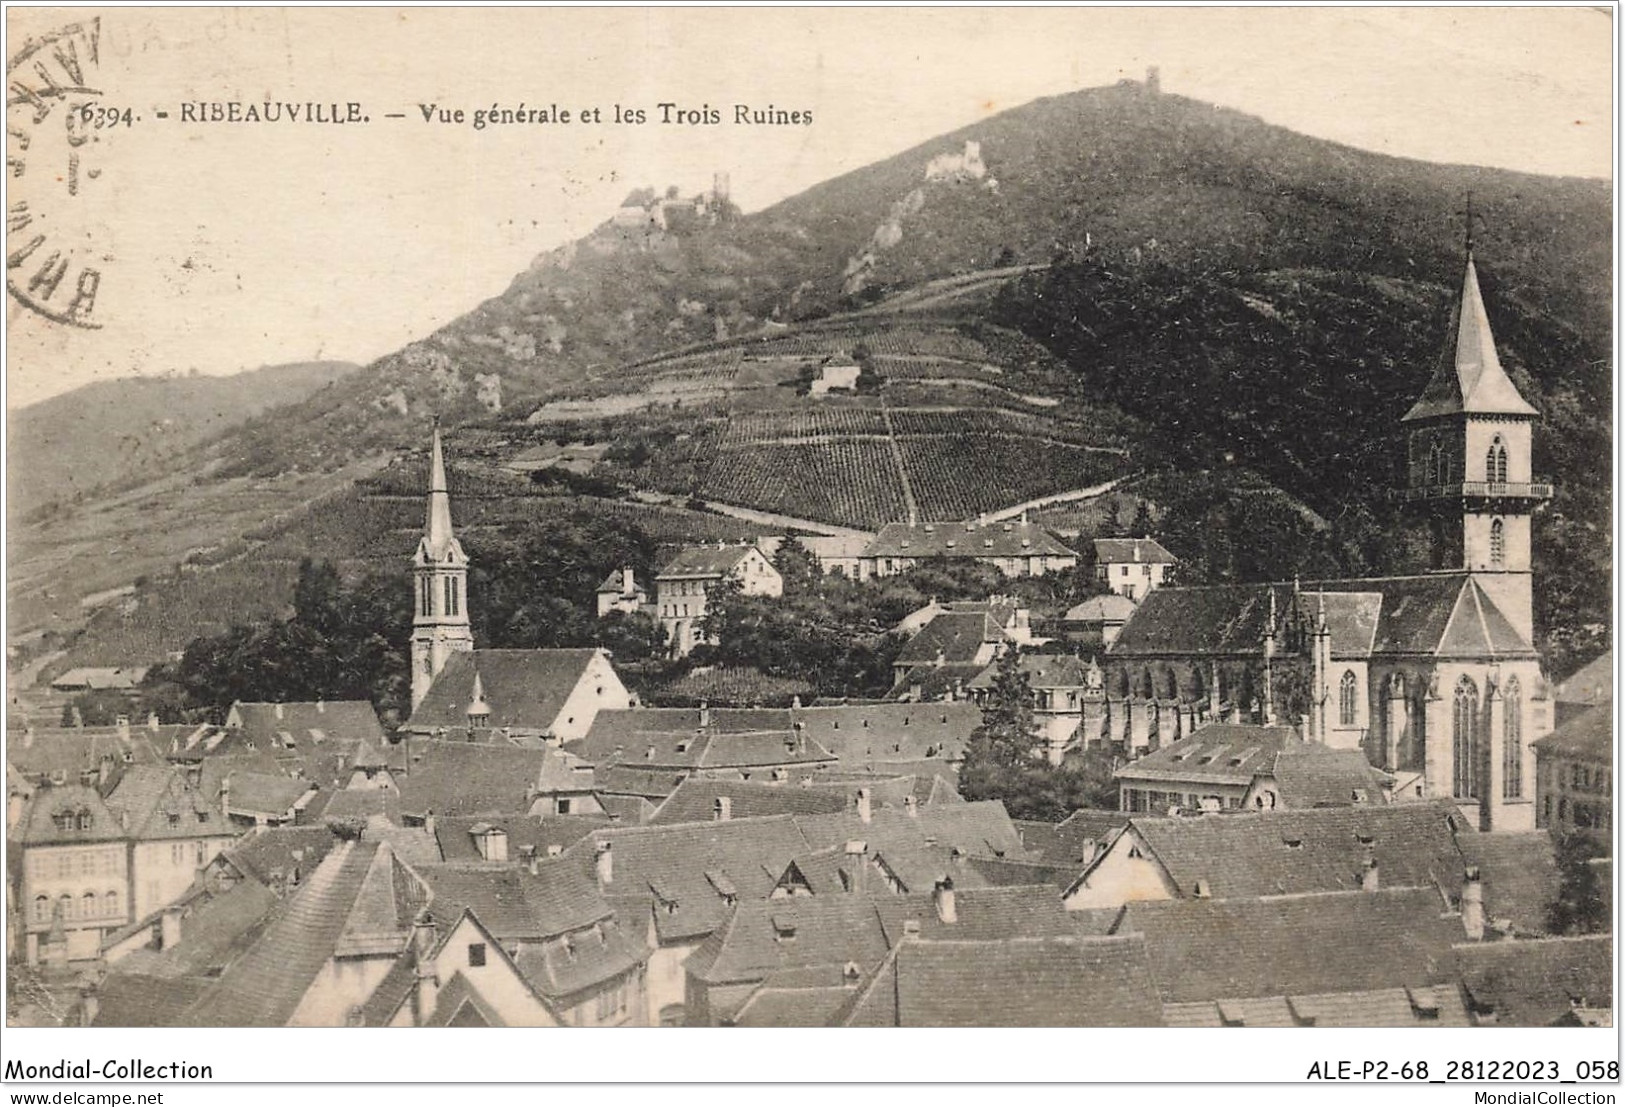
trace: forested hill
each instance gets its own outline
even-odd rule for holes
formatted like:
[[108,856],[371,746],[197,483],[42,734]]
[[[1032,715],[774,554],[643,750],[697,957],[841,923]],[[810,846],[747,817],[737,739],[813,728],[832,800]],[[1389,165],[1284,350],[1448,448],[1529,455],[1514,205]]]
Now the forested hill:
[[124,481],[158,472],[162,465],[202,442],[228,432],[259,412],[304,400],[358,368],[347,362],[323,361],[272,366],[225,376],[134,377],[95,382],[8,413],[9,510],[14,520],[45,504],[70,502],[111,481]]
[[[759,338],[823,355],[864,346],[908,358],[897,331],[955,330],[950,345],[1010,336],[955,370],[1021,412],[1026,442],[1065,441],[1103,466],[1152,470],[1144,482],[1190,571],[1214,579],[1285,573],[1395,572],[1407,569],[1409,539],[1389,496],[1396,478],[1398,418],[1424,385],[1442,346],[1462,277],[1466,195],[1474,197],[1479,274],[1504,364],[1541,415],[1534,467],[1559,493],[1536,520],[1537,622],[1559,675],[1606,643],[1611,605],[1610,455],[1612,449],[1610,184],[1389,158],[1297,134],[1237,112],[1127,83],[1037,101],[986,119],[748,215],[722,201],[659,221],[612,217],[584,239],[541,255],[506,289],[459,319],[298,403],[264,412],[187,461],[203,481],[316,478],[420,446],[430,415],[478,429],[493,451],[535,448],[545,428],[525,422],[548,399],[606,399],[653,388],[661,354],[707,346],[720,382],[704,399],[664,400],[658,429],[644,396],[631,397],[607,440],[625,446],[627,466],[662,433],[706,488],[720,487],[698,445],[748,439],[740,382],[758,371],[734,343]],[[902,425],[896,411],[963,422],[967,391],[903,380],[901,368],[875,392],[816,409]],[[986,499],[1012,504],[1062,488],[1016,487],[944,447],[938,469],[982,480]],[[790,421],[820,403],[759,379],[749,400]],[[831,447],[816,459],[822,487],[856,486],[868,471]],[[769,509],[816,520],[817,498],[803,494],[810,463]],[[1054,478],[1068,488],[1095,483],[1072,467]],[[671,450],[642,469],[676,474]],[[573,429],[548,425],[549,441],[563,444]]]
[[1022,262],[1045,263],[1095,249],[1163,263],[1175,281],[1183,273],[1224,281],[1232,274],[1302,268],[1438,286],[1456,279],[1467,191],[1482,214],[1481,254],[1498,280],[1498,296],[1566,332],[1606,345],[1610,313],[1610,191],[1603,181],[1551,178],[1385,157],[1297,134],[1237,112],[1127,83],[1035,101],[837,178],[752,215],[727,208],[716,222],[696,221],[655,234],[607,223],[583,240],[541,255],[500,294],[439,331],[379,361],[242,444],[265,470],[337,459],[410,440],[428,414],[486,419],[495,411],[522,415],[544,397],[614,377],[615,366],[668,349],[858,306],[931,278]]

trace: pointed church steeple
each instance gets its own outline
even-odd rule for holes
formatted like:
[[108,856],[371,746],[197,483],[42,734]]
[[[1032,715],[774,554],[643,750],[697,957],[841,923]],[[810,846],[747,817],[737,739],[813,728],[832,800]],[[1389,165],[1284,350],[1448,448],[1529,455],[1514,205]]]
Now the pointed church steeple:
[[1524,399],[1500,363],[1469,244],[1460,299],[1454,311],[1444,351],[1418,401],[1405,416],[1408,458],[1404,500],[1428,520],[1433,570],[1473,573],[1527,640],[1532,640],[1531,515],[1537,504],[1553,495],[1550,485],[1534,482],[1531,469],[1532,429],[1539,412]]
[[1458,414],[1536,416],[1536,410],[1521,395],[1501,365],[1479,285],[1475,263],[1469,251],[1461,294],[1452,316],[1449,340],[1421,397],[1404,417],[1405,422]]
[[412,651],[412,706],[415,711],[452,654],[474,649],[466,599],[468,559],[453,530],[438,419],[433,428],[424,534],[413,557],[415,594]]
[[425,532],[425,544],[431,555],[438,559],[443,558],[449,548],[455,541],[452,529],[449,495],[444,467],[439,422],[436,418],[432,433],[429,491]]

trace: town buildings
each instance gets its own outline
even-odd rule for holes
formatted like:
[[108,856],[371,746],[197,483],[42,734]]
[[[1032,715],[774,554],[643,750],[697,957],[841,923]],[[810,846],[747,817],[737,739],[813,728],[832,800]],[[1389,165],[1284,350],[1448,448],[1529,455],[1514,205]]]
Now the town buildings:
[[891,523],[883,527],[858,558],[858,577],[863,580],[902,573],[932,559],[969,560],[992,565],[1008,577],[1034,577],[1075,568],[1079,556],[1040,527],[1025,520],[982,523],[973,520],[964,522]]
[[1168,572],[1178,560],[1154,538],[1098,538],[1093,540],[1096,579],[1109,587],[1112,593],[1133,601],[1141,599],[1166,581]]
[[[1530,513],[1552,490],[1532,478],[1529,456],[1534,409],[1521,397],[1500,363],[1470,257],[1447,348],[1421,396],[1405,417],[1407,477],[1397,494],[1429,524],[1433,571],[1418,576],[1195,588],[1164,585],[1145,596],[1106,654],[1108,709],[1103,731],[1084,735],[1138,750],[1172,742],[1206,721],[1283,722],[1330,746],[1363,749],[1371,762],[1433,797],[1450,797],[1485,830],[1535,827],[1533,741],[1553,727],[1549,692],[1533,640]],[[1304,688],[1290,705],[1285,692],[1294,680]]]
[[680,658],[707,640],[700,624],[708,612],[708,597],[725,582],[736,584],[745,596],[779,596],[783,594],[783,579],[766,554],[757,545],[716,545],[685,548],[656,577],[656,614],[666,631],[671,653]]
[[1569,719],[1549,734],[1535,741],[1537,826],[1562,834],[1581,831],[1606,848],[1612,848],[1614,823],[1612,817],[1614,754],[1613,706],[1610,699]]

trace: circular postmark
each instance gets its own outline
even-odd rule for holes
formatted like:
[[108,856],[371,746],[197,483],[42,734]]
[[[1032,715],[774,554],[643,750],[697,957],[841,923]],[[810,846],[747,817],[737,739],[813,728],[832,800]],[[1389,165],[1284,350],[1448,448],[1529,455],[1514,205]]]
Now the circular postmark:
[[92,191],[102,176],[97,151],[100,138],[92,125],[99,98],[100,18],[71,23],[49,33],[29,37],[8,60],[7,100],[7,174],[10,179],[6,217],[6,281],[9,294],[28,309],[55,323],[91,330],[101,325],[92,317],[102,278],[102,256],[97,239]]

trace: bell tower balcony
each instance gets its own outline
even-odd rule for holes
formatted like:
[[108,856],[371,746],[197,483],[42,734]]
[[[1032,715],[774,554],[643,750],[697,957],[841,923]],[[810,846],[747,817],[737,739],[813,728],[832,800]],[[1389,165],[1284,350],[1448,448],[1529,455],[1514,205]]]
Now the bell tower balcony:
[[1450,483],[1418,485],[1402,490],[1399,497],[1405,502],[1446,501],[1468,505],[1481,505],[1490,510],[1513,512],[1530,510],[1535,504],[1552,498],[1554,488],[1550,483],[1527,482],[1509,482],[1459,481]]

